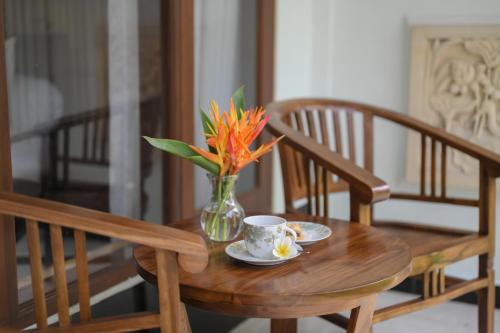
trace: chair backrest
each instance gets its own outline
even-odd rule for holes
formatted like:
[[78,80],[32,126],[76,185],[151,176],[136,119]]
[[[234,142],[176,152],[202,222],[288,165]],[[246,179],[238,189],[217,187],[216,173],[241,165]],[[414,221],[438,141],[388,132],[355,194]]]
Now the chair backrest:
[[[40,244],[39,224],[44,223],[49,225],[52,254],[57,311],[60,327],[67,327],[69,331],[80,332],[109,331],[118,332],[161,327],[162,332],[179,332],[185,320],[181,311],[177,265],[190,272],[201,272],[208,263],[208,250],[202,237],[192,233],[164,226],[157,225],[82,208],[7,192],[0,192],[0,214],[19,218],[16,223],[26,223],[35,317],[36,328],[49,332],[58,328],[47,328],[46,284],[42,264]],[[146,245],[156,249],[156,258],[158,270],[160,314],[149,313],[139,314],[106,320],[92,321],[90,307],[86,233],[92,233],[136,244]],[[80,322],[73,327],[70,321],[68,287],[66,269],[65,249],[63,241],[63,228],[72,230],[74,237],[75,268],[77,281],[78,302],[80,309]]]
[[[319,99],[301,99],[272,103],[267,108],[268,112],[275,114],[299,137],[309,137],[320,144],[350,160],[370,172],[373,172],[373,118],[370,112],[366,112],[366,107],[339,101]],[[308,193],[313,195],[323,193],[343,192],[349,190],[349,185],[337,175],[326,175],[324,171],[320,172],[317,165],[311,167],[309,159],[304,157],[302,153],[283,141],[279,146],[282,171],[285,190],[285,198],[287,210],[293,210],[294,202],[308,197]],[[356,131],[363,131],[363,142],[357,142]],[[319,200],[315,200],[316,204],[312,208],[312,213],[318,214],[319,208]]]

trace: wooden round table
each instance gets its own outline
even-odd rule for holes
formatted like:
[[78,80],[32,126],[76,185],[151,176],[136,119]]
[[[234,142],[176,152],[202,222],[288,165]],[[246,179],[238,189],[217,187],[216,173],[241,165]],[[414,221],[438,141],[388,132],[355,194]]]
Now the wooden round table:
[[[411,268],[411,256],[409,247],[402,241],[374,228],[338,220],[327,219],[295,214],[284,214],[287,220],[312,221],[325,224],[332,229],[332,235],[327,239],[308,246],[304,246],[304,252],[299,256],[286,263],[275,266],[254,266],[233,260],[225,254],[224,250],[228,243],[218,243],[207,241],[210,252],[210,260],[206,270],[198,274],[187,273],[181,270],[179,274],[181,297],[183,302],[204,309],[228,315],[268,318],[272,319],[272,332],[295,332],[297,323],[296,318],[331,314],[352,309],[348,332],[369,332],[377,295],[381,292],[397,285],[408,276]],[[134,249],[139,274],[150,283],[156,284],[156,263],[153,249],[141,246]],[[177,222],[174,227],[202,234],[198,218],[194,218]]]

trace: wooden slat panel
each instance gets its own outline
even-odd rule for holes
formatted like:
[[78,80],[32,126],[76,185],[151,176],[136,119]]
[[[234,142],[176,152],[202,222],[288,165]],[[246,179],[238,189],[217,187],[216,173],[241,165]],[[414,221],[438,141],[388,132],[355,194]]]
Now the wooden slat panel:
[[38,329],[47,327],[47,311],[45,297],[42,263],[42,259],[40,245],[40,239],[38,223],[32,220],[26,220],[26,228],[28,244],[30,263],[33,297],[35,308],[35,315],[37,327]]
[[353,112],[349,110],[350,111],[346,111],[347,119],[348,142],[349,150],[349,159],[354,162],[356,162],[356,156],[355,137],[355,133],[353,116]]
[[178,333],[180,329],[180,296],[176,255],[177,254],[163,250],[156,250],[157,273],[158,279],[160,318],[160,325],[162,333]]
[[57,298],[57,304],[59,319],[59,325],[63,327],[70,325],[69,310],[67,283],[65,268],[64,247],[63,243],[62,230],[61,226],[54,225],[50,225],[51,249],[52,247],[54,270],[54,274]]
[[433,138],[431,141],[431,196],[435,197],[436,193],[436,142]]
[[446,186],[447,182],[446,181],[447,161],[447,145],[443,143],[441,145],[441,197],[444,198],[446,197]]
[[420,186],[420,192],[423,197],[426,193],[426,137],[423,133],[421,136],[421,165]]
[[75,255],[77,275],[78,292],[78,296],[80,308],[80,322],[86,322],[91,319],[90,298],[89,288],[88,273],[88,262],[87,258],[86,237],[85,232],[77,230],[74,231],[75,251]]

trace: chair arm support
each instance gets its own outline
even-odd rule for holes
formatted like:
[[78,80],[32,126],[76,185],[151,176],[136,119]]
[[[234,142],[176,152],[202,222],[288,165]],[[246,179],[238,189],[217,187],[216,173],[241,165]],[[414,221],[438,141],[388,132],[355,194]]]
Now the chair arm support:
[[492,151],[475,144],[435,126],[426,123],[420,120],[401,113],[389,111],[378,107],[370,107],[373,115],[392,121],[413,130],[430,137],[477,159],[484,165],[486,166],[491,176],[500,177],[500,155]]
[[13,193],[2,191],[0,195],[0,214],[10,215],[84,231],[143,245],[178,253],[178,261],[182,268],[190,272],[202,272],[208,263],[209,254],[205,241],[201,236],[182,230],[166,226],[154,224],[93,210]]
[[268,129],[273,135],[278,136],[285,135],[282,141],[300,152],[308,158],[312,159],[327,170],[337,175],[348,183],[351,188],[351,192],[355,192],[359,196],[359,200],[363,203],[368,204],[388,199],[390,195],[390,191],[389,187],[385,182],[341,155],[332,151],[327,147],[316,142],[315,140],[292,129],[280,120],[276,114],[271,114]]

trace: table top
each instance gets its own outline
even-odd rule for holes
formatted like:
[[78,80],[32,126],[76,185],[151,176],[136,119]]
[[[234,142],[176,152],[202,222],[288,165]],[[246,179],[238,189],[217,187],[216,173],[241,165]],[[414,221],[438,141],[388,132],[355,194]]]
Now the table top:
[[[297,214],[283,214],[288,221],[310,221],[324,224],[332,229],[332,235],[327,239],[308,246],[304,246],[304,252],[299,256],[283,264],[275,266],[254,266],[233,260],[225,254],[224,249],[230,243],[207,242],[210,253],[210,261],[205,271],[195,274],[180,271],[181,297],[185,303],[230,315],[278,318],[289,318],[327,314],[348,309],[344,307],[349,301],[375,294],[393,287],[407,277],[411,268],[411,254],[408,245],[397,238],[392,237],[375,228],[338,220],[320,218]],[[156,263],[153,249],[141,246],[133,250],[140,276],[152,283],[156,283]],[[202,234],[198,218],[180,221],[172,226]]]

